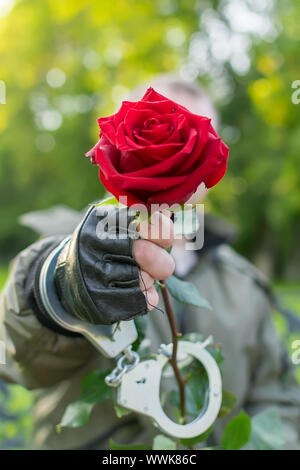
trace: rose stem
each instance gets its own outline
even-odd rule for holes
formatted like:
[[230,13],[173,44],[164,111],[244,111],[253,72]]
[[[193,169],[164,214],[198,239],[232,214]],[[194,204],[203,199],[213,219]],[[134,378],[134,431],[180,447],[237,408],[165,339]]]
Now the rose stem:
[[173,346],[172,355],[169,360],[172,367],[178,384],[180,396],[180,410],[183,421],[185,420],[185,381],[181,374],[177,364],[177,352],[178,340],[182,335],[177,331],[177,327],[175,317],[170,301],[169,293],[166,285],[164,281],[160,281],[162,285],[161,289],[165,307],[169,322],[172,334]]

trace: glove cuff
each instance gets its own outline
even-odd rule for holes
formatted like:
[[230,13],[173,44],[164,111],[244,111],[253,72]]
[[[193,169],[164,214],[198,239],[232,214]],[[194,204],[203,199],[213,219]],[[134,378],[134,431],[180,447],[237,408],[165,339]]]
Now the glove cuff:
[[41,324],[54,332],[65,336],[76,337],[81,337],[82,335],[63,328],[55,321],[51,317],[43,302],[40,290],[40,275],[44,264],[49,255],[56,249],[60,242],[56,241],[48,246],[46,250],[43,251],[30,267],[26,281],[25,288],[26,303],[30,307]]

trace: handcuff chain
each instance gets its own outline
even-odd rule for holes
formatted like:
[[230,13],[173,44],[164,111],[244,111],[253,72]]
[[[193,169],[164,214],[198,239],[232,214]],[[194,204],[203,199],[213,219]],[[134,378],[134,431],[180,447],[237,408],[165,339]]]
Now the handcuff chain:
[[[117,362],[117,366],[105,377],[105,382],[108,386],[113,387],[117,387],[120,383],[124,374],[128,371],[132,369],[140,362],[140,358],[137,352],[132,351],[132,345],[130,345],[123,350],[123,355],[120,356]],[[124,361],[128,361],[127,365]]]

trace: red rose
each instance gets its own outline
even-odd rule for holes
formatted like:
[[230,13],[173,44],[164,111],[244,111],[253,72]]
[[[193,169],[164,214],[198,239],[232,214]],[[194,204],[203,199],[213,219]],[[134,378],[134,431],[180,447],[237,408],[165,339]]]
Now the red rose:
[[150,87],[143,98],[137,102],[124,101],[119,111],[111,116],[98,119],[100,130],[100,140],[86,155],[91,157],[91,161],[99,166],[99,175],[103,184],[118,200],[120,196],[127,196],[129,206],[136,203],[142,203],[148,205],[166,203],[170,204],[186,202],[203,181],[208,189],[215,185],[224,176],[226,169],[229,149],[222,141],[213,128],[209,118],[191,113],[188,109],[168,99]]

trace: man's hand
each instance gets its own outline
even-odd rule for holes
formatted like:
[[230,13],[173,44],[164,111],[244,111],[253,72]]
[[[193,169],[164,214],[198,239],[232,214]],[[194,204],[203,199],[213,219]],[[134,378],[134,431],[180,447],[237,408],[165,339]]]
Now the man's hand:
[[166,250],[172,245],[174,238],[174,225],[170,218],[170,212],[164,211],[164,213],[158,212],[154,213],[151,218],[151,224],[144,222],[140,223],[139,230],[142,239],[134,241],[133,248],[133,254],[136,261],[140,267],[140,286],[146,298],[148,309],[151,310],[159,303],[159,297],[154,285],[154,279],[163,280],[169,277],[173,274],[175,268],[175,264],[174,260]]
[[172,258],[166,250],[171,246],[174,236],[174,227],[168,212],[152,214],[151,223],[143,222],[138,226],[140,239],[135,239],[129,235],[129,225],[135,221],[134,216],[128,216],[127,208],[117,208],[113,206],[98,206],[88,211],[85,217],[61,252],[58,259],[55,272],[55,280],[59,296],[64,307],[69,313],[85,321],[95,324],[112,324],[119,321],[132,319],[146,314],[158,304],[158,295],[154,286],[154,279],[163,280],[172,274],[175,266]]

